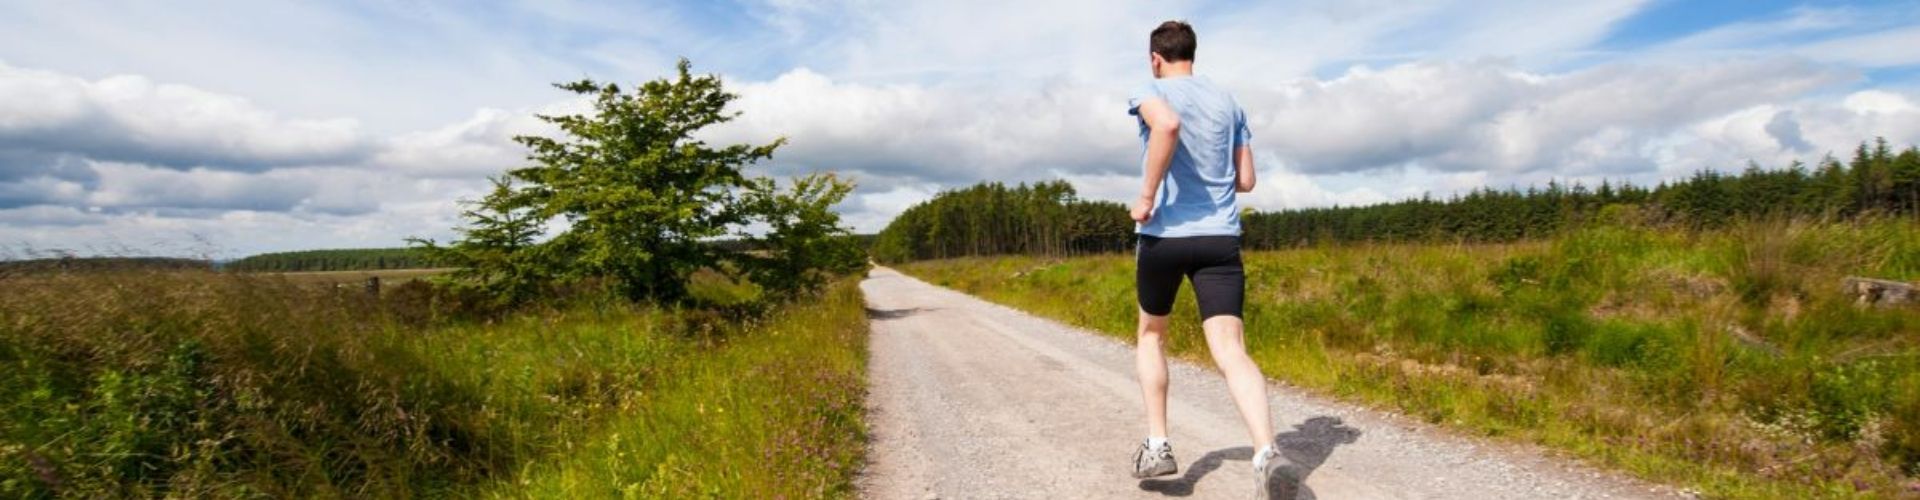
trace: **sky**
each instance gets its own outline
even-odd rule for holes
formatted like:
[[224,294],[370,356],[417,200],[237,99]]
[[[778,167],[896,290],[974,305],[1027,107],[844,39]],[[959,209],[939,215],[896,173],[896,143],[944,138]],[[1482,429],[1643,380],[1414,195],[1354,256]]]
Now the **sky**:
[[753,174],[783,177],[833,170],[859,184],[839,210],[857,232],[878,232],[898,212],[943,190],[985,181],[1070,180],[1085,198],[1127,200],[1138,191],[1141,146],[1123,96],[1148,80],[1147,33],[1163,19],[1187,19],[1200,35],[1195,71],[1232,91],[1248,113],[1260,182],[1240,203],[1263,210],[1373,203],[1476,189],[1612,180],[1649,184],[1707,169],[1778,168],[1832,154],[1844,158],[1862,141],[1881,136],[1900,146],[1920,141],[1920,2],[1676,0],[1482,1],[939,1],[819,0],[426,2],[409,0],[92,2],[0,0],[0,258],[56,254],[232,257],[281,250],[401,246],[408,236],[449,239],[460,222],[457,201],[481,195],[489,177],[525,162],[512,136],[555,133],[533,115],[581,111],[582,103],[550,83],[587,78],[629,84],[665,76],[680,57],[726,81],[740,118],[699,134],[717,144],[789,139],[772,160],[750,167]]

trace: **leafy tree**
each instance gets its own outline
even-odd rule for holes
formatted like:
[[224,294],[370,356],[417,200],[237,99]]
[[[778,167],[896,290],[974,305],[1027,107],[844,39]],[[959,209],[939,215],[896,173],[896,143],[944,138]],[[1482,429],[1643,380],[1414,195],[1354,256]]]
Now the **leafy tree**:
[[748,209],[770,227],[764,236],[744,235],[764,251],[736,253],[736,258],[748,278],[766,292],[781,297],[816,291],[830,276],[849,273],[864,269],[867,256],[848,230],[840,225],[840,215],[831,209],[852,190],[853,185],[831,174],[815,174],[795,179],[787,192],[777,191],[770,180],[761,179],[747,197]]
[[702,240],[724,236],[729,226],[746,222],[749,216],[740,200],[740,191],[755,187],[742,168],[769,157],[781,143],[713,147],[691,136],[697,130],[733,119],[724,107],[737,96],[725,92],[717,75],[692,76],[689,61],[678,63],[678,77],[647,82],[628,94],[617,85],[584,80],[556,86],[592,98],[593,114],[539,117],[558,126],[566,139],[519,135],[515,140],[531,149],[531,166],[512,170],[509,175],[530,184],[523,194],[527,204],[539,218],[563,218],[570,227],[547,244],[568,261],[570,276],[607,276],[629,299],[675,301],[686,297],[687,278],[697,269],[717,267],[720,255]]
[[[467,213],[463,239],[442,251],[430,241],[415,241],[466,269],[461,278],[474,280],[501,299],[518,302],[547,282],[602,278],[624,296],[635,301],[676,302],[688,299],[688,281],[696,270],[742,272],[782,296],[816,287],[821,273],[849,270],[860,248],[829,208],[845,197],[851,185],[828,175],[800,179],[789,193],[778,192],[771,181],[746,175],[744,168],[769,158],[785,139],[766,144],[711,145],[695,137],[697,131],[738,116],[725,109],[737,96],[726,91],[717,75],[692,75],[689,62],[682,59],[675,76],[647,82],[631,90],[587,79],[555,86],[588,97],[591,113],[538,117],[559,128],[560,137],[519,136],[514,139],[529,149],[529,166],[510,170],[492,194]],[[755,254],[715,240],[754,222],[773,228],[763,241],[753,242],[766,253]],[[533,238],[544,221],[558,221],[564,229],[536,244]]]

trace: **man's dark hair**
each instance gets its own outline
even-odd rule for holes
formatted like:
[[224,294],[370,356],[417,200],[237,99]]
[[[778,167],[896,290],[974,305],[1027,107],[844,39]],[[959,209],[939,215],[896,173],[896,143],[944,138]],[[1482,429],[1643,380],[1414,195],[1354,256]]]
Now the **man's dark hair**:
[[1191,26],[1186,22],[1175,20],[1170,20],[1161,24],[1152,31],[1150,38],[1150,49],[1152,53],[1157,54],[1169,62],[1189,61],[1193,60],[1197,44],[1197,38]]

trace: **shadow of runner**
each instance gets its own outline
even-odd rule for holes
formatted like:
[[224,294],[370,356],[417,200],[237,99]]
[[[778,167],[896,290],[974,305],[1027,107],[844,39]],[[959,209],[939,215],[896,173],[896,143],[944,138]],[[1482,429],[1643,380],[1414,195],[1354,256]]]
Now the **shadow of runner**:
[[1275,436],[1275,445],[1286,462],[1270,476],[1267,485],[1270,499],[1312,499],[1316,496],[1304,483],[1307,477],[1325,462],[1336,447],[1357,441],[1363,431],[1345,425],[1341,419],[1329,416],[1315,416],[1295,426],[1295,430]]
[[868,307],[865,308],[867,315],[870,320],[891,320],[903,318],[924,311],[932,309],[919,307],[900,309],[879,309]]
[[[1315,416],[1296,426],[1294,430],[1276,435],[1274,441],[1284,461],[1266,483],[1270,499],[1313,499],[1317,496],[1304,483],[1307,477],[1326,461],[1336,447],[1355,442],[1363,432],[1345,425],[1340,418],[1328,416]],[[1138,486],[1143,490],[1159,492],[1168,496],[1182,497],[1192,495],[1195,486],[1201,478],[1221,467],[1224,461],[1251,461],[1253,448],[1243,446],[1216,450],[1205,455],[1190,465],[1181,477],[1163,480],[1142,480]]]
[[1189,465],[1182,476],[1170,479],[1148,479],[1140,481],[1139,486],[1142,490],[1159,492],[1168,496],[1183,497],[1192,495],[1196,484],[1202,478],[1222,466],[1225,460],[1242,461],[1250,461],[1254,449],[1243,446],[1216,450],[1208,453]]

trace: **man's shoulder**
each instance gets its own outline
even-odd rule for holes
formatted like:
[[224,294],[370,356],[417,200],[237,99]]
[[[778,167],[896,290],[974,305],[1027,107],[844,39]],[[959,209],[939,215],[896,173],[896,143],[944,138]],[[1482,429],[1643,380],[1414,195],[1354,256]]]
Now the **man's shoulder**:
[[1140,83],[1132,87],[1129,92],[1129,96],[1130,100],[1139,101],[1154,97],[1163,97],[1161,88],[1158,83],[1158,80],[1149,80]]

